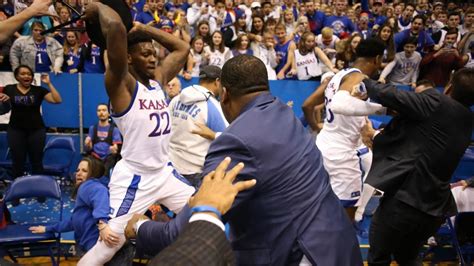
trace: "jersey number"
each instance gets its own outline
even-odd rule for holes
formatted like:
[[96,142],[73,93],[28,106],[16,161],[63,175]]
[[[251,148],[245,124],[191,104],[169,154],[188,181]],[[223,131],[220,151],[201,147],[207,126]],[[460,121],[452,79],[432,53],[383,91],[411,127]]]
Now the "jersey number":
[[309,67],[305,66],[306,75],[309,76],[310,76],[308,69],[308,68]]
[[[151,113],[149,117],[152,121],[155,116],[157,123],[155,127],[152,132],[147,136],[151,137],[155,137],[168,134],[170,133],[170,118],[168,113],[166,112],[162,112],[164,113]],[[161,120],[166,120],[166,126],[164,131],[162,132],[160,128],[161,122]]]
[[328,105],[331,101],[331,99],[329,99],[326,97],[325,97],[326,113],[326,120],[329,124],[330,123],[334,121],[334,115],[331,109],[327,107],[329,106]]
[[38,60],[38,64],[43,64],[42,60],[41,53],[39,53],[37,54]]

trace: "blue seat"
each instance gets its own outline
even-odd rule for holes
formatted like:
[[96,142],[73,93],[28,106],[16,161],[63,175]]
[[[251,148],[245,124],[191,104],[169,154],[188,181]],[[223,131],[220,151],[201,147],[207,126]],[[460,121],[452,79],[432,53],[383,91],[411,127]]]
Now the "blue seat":
[[[44,162],[43,165],[45,174],[63,177],[69,176],[70,168],[76,151],[75,150],[74,143],[72,137],[56,137],[49,140],[46,145],[44,149],[44,157],[53,158],[55,159],[51,162]],[[50,153],[54,156],[45,156]],[[57,153],[57,150],[61,150],[61,153]],[[63,152],[66,151],[66,153]]]
[[[61,234],[48,233],[38,234],[31,233],[28,228],[33,225],[37,225],[34,215],[31,215],[26,223],[9,225],[5,228],[0,230],[0,249],[16,262],[19,253],[23,254],[23,250],[27,247],[31,254],[38,250],[47,250],[53,265],[58,265],[60,256],[60,242]],[[42,175],[36,175],[34,176],[26,176],[20,177],[14,180],[6,191],[4,199],[5,203],[15,201],[24,198],[42,197],[55,199],[60,202],[59,213],[59,218],[48,223],[49,224],[62,221],[63,204],[61,196],[61,191],[59,185],[53,177]],[[58,257],[55,259],[55,251]],[[46,203],[37,203],[41,205]]]
[[467,265],[471,265],[473,260],[474,252],[474,212],[462,212],[457,214],[455,218],[454,225],[449,217],[447,220],[448,224],[451,234],[453,247],[454,247],[458,255],[461,266]]

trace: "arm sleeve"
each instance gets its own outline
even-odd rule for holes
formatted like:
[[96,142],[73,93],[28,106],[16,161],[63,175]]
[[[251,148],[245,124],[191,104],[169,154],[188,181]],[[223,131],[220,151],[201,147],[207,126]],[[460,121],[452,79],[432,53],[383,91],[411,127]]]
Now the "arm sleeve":
[[10,61],[12,69],[13,70],[17,68],[19,66],[20,62],[20,57],[22,52],[21,43],[21,39],[17,39],[13,44],[10,51]]
[[340,90],[334,95],[331,104],[331,109],[334,113],[351,116],[365,116],[374,114],[381,115],[386,112],[386,108],[379,104],[368,101],[364,101],[351,96],[348,91],[342,91]]
[[234,213],[235,208],[250,199],[261,184],[262,177],[258,176],[258,161],[244,142],[242,141],[236,136],[227,131],[217,138],[211,143],[203,168],[203,176],[207,175],[208,173],[217,168],[217,167],[226,157],[230,157],[232,160],[228,168],[228,169],[232,169],[237,163],[242,162],[246,165],[236,178],[235,182],[246,180],[255,179],[260,180],[254,188],[240,192],[235,199],[231,209],[223,216],[225,221],[227,217],[231,217]]
[[106,187],[100,183],[96,183],[96,189],[94,189],[94,191],[89,190],[83,191],[81,192],[86,193],[91,196],[90,197],[92,207],[93,211],[92,210],[92,215],[96,222],[97,222],[101,219],[106,220],[108,220],[108,217],[110,209],[109,198],[109,193]]
[[422,59],[421,60],[421,55],[417,52],[415,52],[414,57],[415,55],[418,59],[417,62],[416,67],[413,72],[412,75],[411,81],[412,83],[416,83],[417,79],[418,80],[420,65],[420,63]]
[[380,77],[385,79],[391,72],[395,66],[397,62],[397,58],[396,56],[395,60],[392,61],[388,64],[387,64],[380,75]]
[[216,132],[222,132],[224,131],[226,127],[226,123],[224,118],[220,111],[216,107],[211,100],[208,100],[207,103],[208,112],[207,123],[206,125],[213,131]]
[[168,222],[147,221],[140,226],[138,230],[136,239],[137,243],[137,250],[142,252],[148,255],[153,256],[157,254],[166,247],[175,241],[176,239],[188,222],[191,215],[191,210],[187,204],[180,213],[175,218]]
[[91,141],[93,139],[94,127],[94,125],[93,125],[89,127],[89,131],[87,136],[90,138],[91,138]]
[[64,220],[62,221],[53,225],[50,225],[46,226],[46,232],[55,232],[53,233],[65,232],[74,231],[72,224],[72,217],[68,218],[70,219]]
[[381,84],[369,79],[363,81],[366,86],[369,97],[376,102],[377,102],[388,108],[392,109],[403,115],[407,116],[414,119],[421,120],[430,116],[440,104],[440,94],[434,89],[427,90],[422,93],[416,93],[397,89],[394,85]]
[[121,144],[122,142],[122,138],[120,134],[120,131],[115,127],[113,131],[113,140],[112,138],[113,144]]

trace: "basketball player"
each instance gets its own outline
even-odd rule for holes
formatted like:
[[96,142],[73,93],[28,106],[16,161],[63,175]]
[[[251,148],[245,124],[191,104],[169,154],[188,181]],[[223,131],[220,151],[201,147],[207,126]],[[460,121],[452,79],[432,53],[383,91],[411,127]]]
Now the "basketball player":
[[[85,10],[86,20],[95,25],[99,23],[106,40],[108,63],[105,74],[105,86],[112,105],[112,116],[123,137],[122,160],[117,163],[111,177],[109,185],[111,212],[109,221],[97,221],[102,238],[102,232],[112,231],[116,234],[107,238],[103,237],[80,261],[78,265],[102,265],[111,259],[125,241],[124,230],[128,220],[136,213],[144,213],[151,204],[158,201],[174,212],[180,212],[194,190],[173,168],[169,162],[168,151],[171,123],[166,101],[162,86],[176,76],[186,61],[190,45],[168,33],[136,22],[128,36],[121,19],[113,9],[98,2],[91,2]],[[171,52],[156,68],[156,55],[152,43],[152,38]]]
[[[335,95],[343,100],[337,99],[338,104],[343,102],[342,106],[338,106],[336,111],[340,111],[341,107],[351,110],[358,107],[353,104],[353,99],[364,104],[371,104],[359,100],[348,95],[355,86],[358,90],[362,80],[367,75],[373,75],[380,65],[383,54],[384,46],[374,39],[368,39],[360,43],[357,49],[357,59],[354,64],[354,68],[345,69],[334,75],[328,84],[325,90],[324,97],[326,112],[326,117],[323,128],[317,138],[316,143],[322,154],[324,159],[324,165],[329,174],[332,187],[335,193],[341,201],[351,219],[354,219],[356,205],[362,192],[363,177],[370,168],[371,154],[368,148],[363,145],[362,141],[361,132],[366,124],[366,116],[346,116],[333,111],[332,101],[334,100]],[[375,110],[384,109],[379,105],[374,105]],[[321,96],[318,101],[322,101]],[[314,92],[321,94],[321,92]]]

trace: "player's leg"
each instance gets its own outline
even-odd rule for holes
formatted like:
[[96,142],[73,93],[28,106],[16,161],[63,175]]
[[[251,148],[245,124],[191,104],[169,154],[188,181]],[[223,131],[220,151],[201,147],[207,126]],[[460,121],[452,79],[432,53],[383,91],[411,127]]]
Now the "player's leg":
[[159,195],[159,202],[175,213],[179,213],[182,209],[187,203],[189,199],[195,191],[194,187],[170,165],[164,169],[162,178],[166,179],[166,181],[156,194]]

